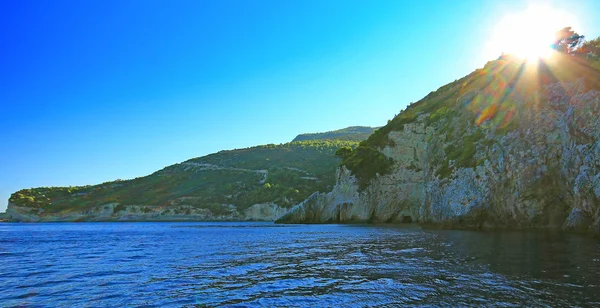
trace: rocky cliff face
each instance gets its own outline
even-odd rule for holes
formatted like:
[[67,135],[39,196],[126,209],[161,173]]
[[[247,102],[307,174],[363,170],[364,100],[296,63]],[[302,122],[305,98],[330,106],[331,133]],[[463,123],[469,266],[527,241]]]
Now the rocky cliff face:
[[273,221],[284,215],[289,210],[273,203],[255,204],[241,213],[232,205],[222,204],[218,210],[201,208],[187,205],[169,206],[137,205],[130,205],[122,206],[117,203],[111,203],[81,210],[72,209],[55,213],[45,213],[42,208],[20,207],[10,203],[5,215],[7,220],[21,222],[49,222],[72,221]]
[[400,130],[387,130],[387,145],[376,149],[394,162],[389,171],[371,178],[366,186],[361,188],[357,177],[345,167],[339,168],[336,185],[331,192],[315,194],[293,208],[279,221],[292,223],[361,222],[415,222],[462,228],[525,228],[530,227],[559,228],[600,234],[600,92],[585,86],[585,78],[564,82],[551,83],[527,95],[514,91],[500,99],[496,98],[503,91],[488,91],[494,84],[493,76],[486,86],[460,92],[451,102],[454,112],[445,117],[437,117],[435,111],[445,107],[431,108],[430,112],[416,112],[414,120],[401,126]]

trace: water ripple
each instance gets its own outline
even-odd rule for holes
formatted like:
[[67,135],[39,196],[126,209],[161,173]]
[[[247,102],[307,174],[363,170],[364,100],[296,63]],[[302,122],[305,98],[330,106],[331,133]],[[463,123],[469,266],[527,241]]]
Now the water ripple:
[[294,226],[259,223],[66,223],[62,224],[1,224],[0,270],[0,303],[4,306],[161,306],[291,307],[338,306],[381,307],[412,306],[487,306],[518,307],[526,303],[530,306],[593,306],[599,304],[600,248],[598,241],[584,237],[525,232],[486,233],[459,231],[426,231],[414,227],[322,225]]

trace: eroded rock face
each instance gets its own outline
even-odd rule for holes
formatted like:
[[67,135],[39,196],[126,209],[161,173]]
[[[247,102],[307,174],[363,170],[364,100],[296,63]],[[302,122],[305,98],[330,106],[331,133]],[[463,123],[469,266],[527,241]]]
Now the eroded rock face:
[[[459,117],[436,123],[427,123],[428,114],[423,114],[417,121],[404,125],[403,131],[391,131],[388,136],[395,144],[378,150],[394,160],[392,172],[372,178],[366,189],[359,191],[357,179],[344,166],[339,169],[337,183],[331,192],[316,194],[294,207],[279,221],[296,223],[355,222],[397,222],[408,221],[464,228],[512,228],[545,227],[596,233],[600,232],[600,92],[584,89],[582,79],[576,82],[548,85],[534,104],[521,103],[517,129],[502,133],[497,127],[468,123],[459,136],[448,137],[448,127],[456,127],[468,121]],[[467,149],[465,138],[471,138],[474,153],[468,162],[459,162],[448,157],[449,148]],[[469,93],[469,100],[479,94]]]
[[13,204],[9,204],[6,214],[6,219],[10,221],[30,222],[87,221],[274,221],[286,213],[287,209],[273,203],[255,204],[241,213],[232,205],[224,204],[214,212],[208,209],[195,207],[187,205],[170,206],[140,205],[133,205],[121,206],[117,203],[110,203],[105,205],[79,210],[71,210],[52,213],[46,213],[40,209],[18,207]]
[[278,219],[286,213],[287,213],[288,208],[283,208],[274,203],[264,203],[260,204],[255,204],[250,207],[244,211],[243,220],[259,221],[274,221]]

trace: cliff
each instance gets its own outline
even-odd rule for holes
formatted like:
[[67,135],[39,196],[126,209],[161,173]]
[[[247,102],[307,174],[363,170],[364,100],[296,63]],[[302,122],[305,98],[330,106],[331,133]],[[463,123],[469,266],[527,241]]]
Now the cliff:
[[297,223],[398,222],[416,222],[444,227],[478,229],[491,228],[548,228],[600,233],[600,91],[600,73],[586,62],[558,54],[555,59],[534,64],[507,57],[487,64],[484,68],[445,86],[409,107],[363,142],[347,156],[337,173],[336,184],[331,192],[314,194],[290,210],[279,222]]

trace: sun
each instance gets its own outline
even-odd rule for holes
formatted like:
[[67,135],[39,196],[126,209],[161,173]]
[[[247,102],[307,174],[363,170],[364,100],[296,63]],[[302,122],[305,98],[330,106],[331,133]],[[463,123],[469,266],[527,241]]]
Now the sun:
[[566,26],[572,26],[576,27],[576,19],[571,15],[564,11],[547,6],[529,6],[525,11],[505,15],[496,26],[491,36],[489,44],[492,50],[497,54],[503,53],[517,56],[530,61],[550,57],[553,52],[551,45],[554,41],[556,32]]

